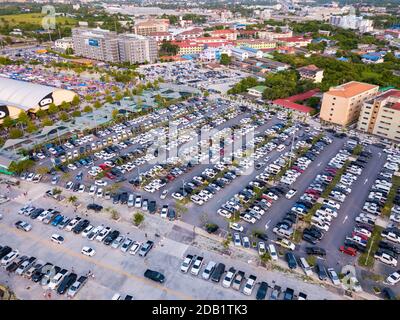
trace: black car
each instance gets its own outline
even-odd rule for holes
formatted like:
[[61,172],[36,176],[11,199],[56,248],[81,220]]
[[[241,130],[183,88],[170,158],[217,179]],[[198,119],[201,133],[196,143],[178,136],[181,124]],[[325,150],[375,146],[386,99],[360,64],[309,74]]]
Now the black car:
[[129,197],[127,192],[122,192],[124,193],[121,193],[120,199],[120,203],[123,204],[127,204],[128,200]]
[[59,294],[63,294],[73,285],[77,278],[77,274],[73,273],[71,273],[65,277],[60,284],[57,289],[57,293]]
[[307,242],[312,244],[316,244],[318,243],[318,239],[316,238],[311,234],[306,233],[304,232],[302,236],[302,239]]
[[395,293],[392,290],[392,289],[386,287],[382,289],[382,293],[385,299],[392,300],[397,300]]
[[328,277],[325,266],[320,262],[317,262],[316,267],[316,269],[318,276],[320,280],[326,280]]
[[90,204],[88,204],[87,207],[88,210],[93,210],[97,212],[101,211],[103,208],[102,206],[94,203]]
[[12,251],[12,248],[8,246],[4,246],[0,251],[0,259],[1,259]]
[[326,256],[326,250],[322,248],[318,247],[306,247],[305,250],[307,254],[321,256]]
[[165,282],[165,276],[161,273],[160,272],[148,269],[147,269],[144,274],[144,278],[145,277],[154,281],[161,283]]
[[45,210],[41,208],[37,208],[30,214],[30,218],[33,219],[35,219]]
[[157,209],[156,202],[157,201],[151,200],[148,205],[148,209],[149,213],[155,213]]
[[264,300],[266,296],[268,288],[268,285],[265,281],[261,282],[257,292],[256,295],[256,299],[259,300]]
[[283,301],[284,300],[293,300],[294,294],[294,290],[290,288],[287,288],[284,293]]
[[379,247],[380,248],[385,249],[391,251],[396,254],[400,254],[400,248],[397,247],[388,243],[389,242],[381,241],[380,241],[378,245]]
[[344,244],[344,246],[353,248],[357,250],[358,251],[362,252],[366,252],[366,247],[364,247],[364,246],[360,244],[355,242],[348,239],[345,239]]
[[268,241],[268,237],[265,233],[257,232],[256,235],[256,237],[262,240],[267,241]]
[[111,232],[105,237],[105,240],[104,238],[103,242],[105,245],[110,245],[120,234],[120,232],[116,230],[115,230]]
[[289,268],[292,269],[296,269],[297,267],[297,263],[296,258],[292,252],[287,252],[285,256],[286,256],[286,259],[288,263]]
[[18,269],[19,265],[19,263],[15,262],[13,262],[6,267],[6,271],[13,273],[14,272]]
[[211,280],[215,282],[219,282],[222,276],[225,271],[225,265],[222,263],[218,263],[218,264],[214,270],[211,276]]
[[71,230],[76,234],[80,234],[85,228],[89,226],[90,223],[89,220],[86,219],[81,221]]

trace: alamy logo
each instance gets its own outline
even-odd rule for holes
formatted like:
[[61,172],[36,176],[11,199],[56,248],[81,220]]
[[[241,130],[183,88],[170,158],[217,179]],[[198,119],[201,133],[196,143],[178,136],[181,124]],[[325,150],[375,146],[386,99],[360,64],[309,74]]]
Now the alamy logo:
[[56,12],[54,6],[48,5],[42,7],[42,14],[46,14],[46,16],[42,18],[42,28],[45,30],[54,30],[56,27]]

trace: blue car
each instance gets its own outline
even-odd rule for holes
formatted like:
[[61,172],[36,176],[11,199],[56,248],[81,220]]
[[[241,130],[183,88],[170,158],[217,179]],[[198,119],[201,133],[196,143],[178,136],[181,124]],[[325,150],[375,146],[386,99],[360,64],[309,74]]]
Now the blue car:
[[64,217],[62,216],[64,215],[58,214],[53,220],[51,224],[54,226],[57,226],[62,220],[63,222]]

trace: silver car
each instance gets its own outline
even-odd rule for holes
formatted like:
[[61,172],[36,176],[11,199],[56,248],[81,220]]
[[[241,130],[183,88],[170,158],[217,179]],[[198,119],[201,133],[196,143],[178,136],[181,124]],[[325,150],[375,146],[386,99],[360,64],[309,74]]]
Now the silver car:
[[209,261],[209,262],[206,267],[203,271],[202,276],[203,279],[208,280],[210,277],[216,266],[216,263],[213,261]]

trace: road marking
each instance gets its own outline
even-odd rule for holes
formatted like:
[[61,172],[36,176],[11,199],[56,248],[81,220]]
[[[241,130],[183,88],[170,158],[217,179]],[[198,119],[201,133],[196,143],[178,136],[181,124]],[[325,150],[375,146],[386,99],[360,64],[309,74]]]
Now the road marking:
[[154,283],[150,280],[134,275],[123,270],[90,257],[85,256],[79,253],[63,247],[57,245],[48,240],[43,239],[37,236],[30,232],[22,232],[16,229],[10,228],[3,224],[0,224],[0,228],[2,228],[13,233],[18,236],[26,237],[39,242],[48,247],[54,249],[55,247],[57,251],[63,252],[68,255],[78,259],[85,260],[90,263],[109,270],[124,276],[152,287],[169,293],[176,296],[189,300],[194,300],[193,297],[158,284]]
[[348,215],[346,215],[343,221],[343,225],[348,218]]
[[364,183],[365,185],[368,181],[368,178],[366,178]]
[[268,230],[269,226],[269,224],[271,221],[272,220],[268,220],[265,225],[265,229]]
[[317,164],[317,167],[321,166],[322,162],[321,162]]

